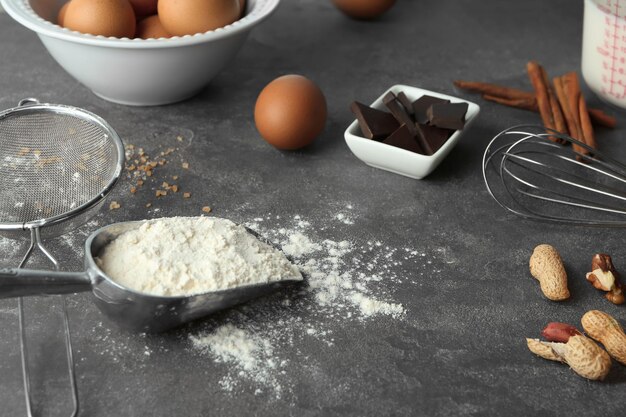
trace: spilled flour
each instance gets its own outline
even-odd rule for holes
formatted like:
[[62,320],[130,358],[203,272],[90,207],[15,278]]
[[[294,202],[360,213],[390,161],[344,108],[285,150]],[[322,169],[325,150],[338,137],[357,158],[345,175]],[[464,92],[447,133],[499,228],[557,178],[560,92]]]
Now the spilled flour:
[[[225,324],[213,332],[203,336],[192,335],[190,338],[195,348],[211,353],[216,358],[217,362],[234,363],[240,370],[238,376],[253,375],[256,383],[265,386],[271,386],[276,399],[281,397],[282,387],[275,374],[286,365],[287,361],[279,361],[274,358],[273,348],[269,340],[263,338],[257,334],[253,334],[230,324]],[[220,386],[228,391],[232,391],[237,385],[236,379],[231,375],[220,379]],[[257,388],[257,393],[262,393],[261,389]]]
[[263,350],[271,354],[272,350],[271,345],[268,341],[249,335],[244,331],[235,327],[230,323],[219,328],[213,333],[201,338],[192,335],[191,339],[194,345],[199,348],[209,348],[216,354],[218,358],[225,361],[236,360],[245,371],[251,371],[258,368],[258,362],[257,355],[258,351]]
[[396,318],[400,317],[404,312],[404,309],[402,305],[394,303],[390,303],[384,302],[357,292],[353,292],[350,297],[350,301],[359,308],[361,313],[365,316],[371,316],[377,314],[383,314],[390,315]]
[[[225,313],[220,319],[208,321],[205,329],[189,336],[192,346],[217,362],[228,365],[219,385],[227,392],[238,392],[252,389],[257,396],[263,394],[276,399],[290,395],[295,378],[291,374],[299,368],[280,354],[285,348],[297,350],[314,340],[331,350],[335,347],[335,336],[331,328],[336,328],[336,322],[350,320],[364,326],[368,320],[403,320],[407,310],[387,292],[406,278],[395,273],[403,263],[424,255],[410,248],[399,249],[386,246],[378,241],[360,241],[319,239],[320,230],[299,215],[289,219],[271,216],[257,218],[245,225],[281,247],[305,275],[306,284],[292,292],[283,293],[236,308]],[[354,223],[350,214],[328,219],[343,229],[350,229]]]

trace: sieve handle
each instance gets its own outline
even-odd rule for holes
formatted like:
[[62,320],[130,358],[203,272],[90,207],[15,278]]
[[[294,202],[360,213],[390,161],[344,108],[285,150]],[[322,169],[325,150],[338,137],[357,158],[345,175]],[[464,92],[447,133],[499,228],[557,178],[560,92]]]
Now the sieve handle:
[[63,272],[20,269],[0,269],[0,299],[26,296],[52,294],[64,294],[88,291],[91,290],[91,282],[87,274],[83,272]]

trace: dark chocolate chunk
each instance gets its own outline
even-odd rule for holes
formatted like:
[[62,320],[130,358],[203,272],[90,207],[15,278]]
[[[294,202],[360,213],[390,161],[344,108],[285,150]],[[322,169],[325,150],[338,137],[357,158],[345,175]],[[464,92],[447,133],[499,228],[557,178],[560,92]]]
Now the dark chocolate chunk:
[[433,104],[427,112],[428,117],[430,124],[442,128],[457,130],[463,129],[465,122],[465,117],[468,107],[467,103],[446,103],[442,104]]
[[351,110],[356,116],[363,134],[367,139],[381,140],[387,137],[399,128],[400,125],[394,116],[389,113],[372,108],[358,102],[353,102],[351,106]]
[[424,151],[425,156],[426,155],[431,155],[435,152],[431,145],[427,139],[425,132],[421,129],[421,125],[420,125],[416,123],[414,125],[418,134],[415,137],[420,146]]
[[409,130],[407,126],[403,124],[401,127],[396,130],[393,134],[383,141],[383,143],[401,148],[410,151],[422,154],[424,154],[424,152]]
[[388,107],[399,122],[406,125],[408,130],[412,134],[422,150],[420,153],[427,155],[432,155],[434,152],[423,134],[400,101],[393,92],[389,92],[383,99],[384,104]]
[[415,125],[411,117],[402,104],[397,98],[393,92],[389,92],[383,97],[383,102],[391,112],[391,113],[401,125],[405,124],[410,132],[413,136],[417,136],[419,134]]
[[412,104],[415,116],[415,121],[423,125],[428,123],[428,117],[427,112],[430,107],[434,104],[445,103],[449,103],[449,100],[447,100],[427,95],[424,95],[414,102]]
[[409,99],[404,92],[399,92],[396,96],[407,112],[410,116],[413,116],[414,112],[412,103]]
[[431,149],[433,153],[437,152],[455,131],[441,128],[429,125],[418,125],[418,127],[423,134]]

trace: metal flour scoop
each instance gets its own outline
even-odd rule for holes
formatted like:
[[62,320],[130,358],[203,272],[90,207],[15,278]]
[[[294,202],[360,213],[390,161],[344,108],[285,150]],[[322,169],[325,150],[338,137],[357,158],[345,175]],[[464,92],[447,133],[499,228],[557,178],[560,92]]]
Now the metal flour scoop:
[[[244,286],[187,296],[158,296],[140,293],[122,286],[111,279],[97,266],[95,259],[109,243],[123,233],[141,226],[142,220],[113,224],[97,230],[87,239],[85,249],[85,272],[74,273],[20,269],[0,269],[0,298],[4,298],[46,294],[63,294],[87,291],[92,290],[96,304],[102,313],[122,327],[135,331],[148,332],[161,332],[178,326],[193,320],[273,292],[279,289],[302,281],[293,279]],[[248,231],[258,237],[255,233]]]

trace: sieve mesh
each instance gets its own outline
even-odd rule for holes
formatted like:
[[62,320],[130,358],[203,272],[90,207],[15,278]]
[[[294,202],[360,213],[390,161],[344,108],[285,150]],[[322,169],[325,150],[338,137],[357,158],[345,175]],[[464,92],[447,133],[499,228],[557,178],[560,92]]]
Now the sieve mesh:
[[[58,263],[52,254],[46,250],[42,243],[41,229],[49,236],[60,234],[86,220],[100,206],[120,175],[124,158],[123,146],[118,136],[103,119],[83,110],[63,105],[39,104],[36,99],[23,99],[18,107],[0,113],[0,233],[6,237],[18,238],[30,235],[31,244],[19,267],[23,268],[36,246],[58,269]],[[32,416],[33,400],[31,394],[23,304],[20,297],[18,304],[19,311],[20,343],[27,413]],[[74,369],[74,363],[66,304],[63,298],[63,318],[68,369],[73,406],[72,417],[78,414],[78,397]],[[30,229],[30,233],[23,233],[23,229]]]
[[27,223],[63,216],[98,198],[117,176],[121,162],[120,147],[112,137],[113,133],[95,119],[84,117],[75,109],[40,105],[29,109],[19,108],[15,111],[9,111],[0,118],[0,223]]

